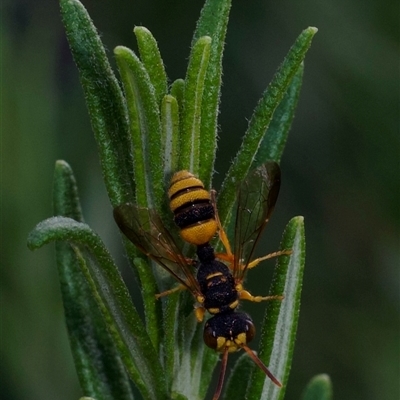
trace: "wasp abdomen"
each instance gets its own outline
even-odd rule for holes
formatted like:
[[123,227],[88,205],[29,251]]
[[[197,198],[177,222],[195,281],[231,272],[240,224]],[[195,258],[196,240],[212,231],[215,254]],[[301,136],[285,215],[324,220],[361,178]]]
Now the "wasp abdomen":
[[211,201],[210,193],[204,187],[203,183],[191,173],[185,170],[177,172],[173,175],[168,193],[170,201],[170,207],[174,215],[174,221],[179,228],[182,239],[190,243],[198,246],[209,242],[216,232],[218,227],[215,218],[215,211]]

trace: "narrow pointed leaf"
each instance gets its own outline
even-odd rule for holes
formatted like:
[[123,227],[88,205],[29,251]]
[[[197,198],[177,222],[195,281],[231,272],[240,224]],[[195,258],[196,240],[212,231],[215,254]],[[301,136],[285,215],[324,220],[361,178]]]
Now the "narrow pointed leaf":
[[[179,349],[177,345],[179,328],[179,324],[178,322],[180,318],[179,310],[180,300],[180,292],[169,295],[165,300],[166,302],[164,309],[163,321],[164,321],[163,329],[164,333],[164,366],[167,376],[167,382],[173,382],[178,366],[178,360],[179,356],[176,357],[176,350]],[[169,391],[173,390],[169,387]]]
[[[181,129],[183,110],[184,93],[185,89],[185,81],[182,79],[176,79],[172,84],[170,90],[170,94],[177,100],[179,113],[179,139],[182,131]],[[177,170],[180,167],[178,166]]]
[[142,63],[134,53],[129,49],[122,46],[117,46],[114,51],[124,88],[128,109],[133,146],[134,158],[134,166],[136,186],[136,203],[141,206],[148,207],[158,208],[164,194],[163,177],[163,169],[160,116],[159,109],[155,95],[155,91],[148,74]]
[[157,104],[160,105],[162,99],[167,93],[168,88],[167,81],[167,77],[162,59],[155,39],[149,30],[142,26],[138,26],[133,29],[137,39],[139,50],[141,60],[148,73],[151,82],[154,88]]
[[[214,372],[218,367],[220,356],[220,354],[206,346],[202,337],[201,341],[203,348],[203,354],[200,385],[202,389],[201,394],[202,392],[203,397],[207,392],[211,382],[213,382]],[[201,327],[201,333],[204,330],[204,326]]]
[[179,303],[172,304],[172,306],[177,305],[175,312],[176,317],[173,328],[174,330],[174,341],[170,343],[174,348],[174,373],[173,392],[181,394],[191,400],[200,400],[204,399],[212,379],[214,368],[217,362],[219,355],[204,344],[203,335],[204,323],[198,323],[193,312],[193,299],[186,293],[182,293]]
[[237,400],[246,398],[246,394],[247,386],[249,382],[250,375],[254,369],[255,365],[253,361],[247,354],[248,353],[243,353],[238,360],[237,360],[226,384],[226,388],[222,397],[223,400]]
[[218,199],[218,208],[221,221],[224,226],[228,223],[235,198],[236,187],[235,183],[242,181],[248,173],[250,168],[253,163],[261,142],[270,123],[274,112],[283,98],[294,76],[298,70],[311,44],[312,38],[318,30],[315,28],[311,27],[304,30],[299,36],[287,54],[282,64],[274,76],[255,109],[241,146],[224,180]]
[[132,153],[126,150],[131,148],[126,108],[125,102],[119,85],[109,64],[104,48],[97,32],[86,10],[78,0],[60,0],[61,13],[68,40],[74,59],[79,71],[81,83],[83,88],[95,138],[97,142],[104,179],[110,200],[114,206],[130,200],[134,192],[133,186]]
[[212,40],[210,54],[210,59],[205,79],[201,120],[200,164],[199,171],[199,176],[207,188],[211,187],[211,182],[214,166],[215,154],[217,146],[217,135],[219,104],[222,76],[222,58],[224,47],[227,27],[231,5],[231,0],[223,0],[217,1],[211,0],[207,0],[204,5],[193,37],[192,46],[201,36],[209,36]]
[[194,392],[198,394],[199,399],[204,399],[206,395],[214,374],[214,370],[219,358],[219,354],[205,345],[203,337],[204,324],[199,324],[196,320],[196,330],[191,342],[192,376],[194,377],[193,381],[199,389]]
[[178,170],[179,144],[179,106],[176,98],[171,95],[165,95],[162,101],[161,108],[161,116],[162,136],[164,160],[164,173],[165,177],[169,177]]
[[171,396],[173,400],[191,400],[189,399],[185,396],[178,393],[172,393],[172,396]]
[[178,326],[175,351],[175,368],[176,374],[175,374],[172,388],[172,392],[181,394],[190,399],[196,400],[198,393],[194,393],[194,385],[191,366],[192,357],[191,356],[191,349],[192,339],[195,333],[197,322],[194,317],[194,315],[187,315],[182,312],[182,301],[180,307],[180,318],[176,322]]
[[258,150],[253,167],[257,167],[269,160],[274,160],[279,162],[283,152],[291,125],[293,120],[299,97],[302,84],[302,80],[304,69],[304,64],[302,63],[293,78],[285,95],[273,115],[272,120],[262,141]]
[[205,36],[198,39],[194,45],[191,52],[189,64],[185,81],[185,87],[183,103],[183,111],[181,124],[180,159],[180,169],[186,169],[197,175],[199,171],[200,142],[201,114],[204,86],[204,82],[209,60],[211,43],[211,37]]
[[333,396],[332,391],[332,384],[329,376],[325,374],[321,374],[312,378],[312,379],[308,384],[300,400],[332,400]]
[[[155,92],[148,73],[139,59],[130,49],[118,45],[114,51],[124,88],[128,109],[133,146],[135,179],[136,183],[136,202],[139,206],[161,209],[165,195],[163,164],[163,147],[160,114]],[[125,246],[131,265],[135,267],[135,272],[140,282],[145,310],[155,312],[147,315],[146,326],[154,346],[157,350],[160,343],[161,321],[156,316],[160,316],[161,303],[155,301],[154,295],[157,287],[150,262],[142,254],[138,254],[133,245],[124,238]],[[130,201],[134,201],[133,197]]]
[[181,116],[182,113],[182,108],[184,95],[185,87],[185,80],[183,79],[177,79],[171,84],[170,93],[171,95],[176,98],[179,106],[179,110]]
[[162,331],[162,314],[160,302],[155,300],[155,294],[159,292],[155,280],[152,274],[152,270],[149,261],[138,257],[134,259],[135,266],[141,280],[140,285],[141,293],[143,301],[146,329],[149,336],[155,349],[159,350],[161,341]]
[[191,400],[202,400],[206,394],[213,372],[214,367],[217,361],[218,357],[217,353],[205,346],[203,339],[203,333],[204,325],[198,323],[193,312],[190,308],[189,314],[185,314],[184,309],[181,302],[180,307],[179,318],[176,322],[177,326],[177,337],[175,340],[175,371],[176,371],[172,388],[172,393],[178,393],[186,397]]
[[[90,288],[76,258],[75,253],[69,244],[62,242],[56,242],[56,256],[66,321],[70,344],[82,392],[97,399],[116,398],[123,400],[129,400],[133,399],[129,380],[119,355],[105,324],[99,309],[91,293]],[[54,214],[70,217],[77,221],[83,221],[75,179],[72,170],[66,162],[57,160],[55,168],[53,192]]]
[[298,320],[305,258],[305,246],[304,223],[303,217],[294,217],[288,224],[284,232],[280,249],[292,249],[293,253],[289,256],[281,256],[277,262],[269,295],[284,295],[284,299],[280,301],[272,301],[268,302],[261,336],[259,357],[270,370],[283,384],[282,388],[277,387],[262,371],[257,368],[253,371],[248,390],[248,398],[271,400],[283,399],[289,376],[293,353]]
[[28,237],[28,247],[32,250],[39,248],[45,244],[55,240],[68,242],[74,249],[82,270],[85,276],[115,344],[118,349],[122,360],[128,373],[139,389],[145,399],[166,399],[166,389],[164,376],[158,358],[143,324],[131,300],[127,289],[112,259],[101,240],[87,225],[64,217],[53,217],[38,224]]
[[55,164],[53,187],[53,202],[54,214],[71,218],[79,222],[84,222],[75,178],[72,170],[68,163],[62,160],[58,160]]

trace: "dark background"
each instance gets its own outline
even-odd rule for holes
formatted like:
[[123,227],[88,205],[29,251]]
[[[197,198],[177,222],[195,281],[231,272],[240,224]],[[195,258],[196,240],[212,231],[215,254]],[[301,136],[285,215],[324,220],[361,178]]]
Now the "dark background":
[[[309,378],[319,373],[329,373],[333,382],[335,400],[399,399],[399,155],[399,7],[397,2],[376,0],[300,1],[235,0],[233,4],[226,45],[219,133],[220,137],[214,185],[217,189],[239,145],[257,101],[297,35],[308,26],[317,26],[319,31],[307,56],[303,87],[296,116],[282,161],[283,185],[277,207],[259,250],[265,253],[276,249],[285,224],[295,215],[305,215],[307,246],[307,258],[297,343],[286,399],[298,399]],[[2,61],[1,250],[1,295],[0,370],[2,399],[76,399],[80,394],[65,331],[62,306],[52,245],[32,254],[26,247],[26,235],[39,221],[52,215],[51,191],[54,162],[61,158],[70,163],[77,177],[86,220],[101,236],[121,266],[119,237],[113,223],[82,92],[61,24],[57,1],[3,0],[2,5]],[[170,79],[184,77],[192,34],[203,2],[178,0],[95,1],[85,0],[85,4],[112,58],[112,48],[121,44],[137,49],[132,31],[135,25],[146,25],[157,39]],[[249,288],[256,294],[265,294],[272,265],[263,265],[249,275]],[[264,305],[245,305],[258,321],[264,311]]]

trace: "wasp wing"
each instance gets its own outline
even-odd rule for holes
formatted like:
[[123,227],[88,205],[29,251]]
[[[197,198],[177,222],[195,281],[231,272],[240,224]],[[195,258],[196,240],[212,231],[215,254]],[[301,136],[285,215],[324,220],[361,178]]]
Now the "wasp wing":
[[257,243],[263,230],[268,222],[276,203],[280,187],[280,179],[281,175],[279,165],[274,162],[267,162],[249,173],[245,180],[239,185],[237,200],[234,240],[234,259],[233,274],[236,279],[242,280],[246,272],[249,263],[253,255]]
[[147,256],[156,262],[168,272],[180,283],[190,290],[195,297],[201,292],[198,283],[193,274],[193,262],[184,257],[171,234],[167,230],[155,210],[136,206],[131,203],[126,203],[118,206],[113,210],[114,218],[119,228],[129,240]]

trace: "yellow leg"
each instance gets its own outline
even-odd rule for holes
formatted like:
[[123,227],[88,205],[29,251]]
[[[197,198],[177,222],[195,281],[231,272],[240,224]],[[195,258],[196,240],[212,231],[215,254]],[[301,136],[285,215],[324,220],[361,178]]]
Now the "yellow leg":
[[249,292],[245,290],[242,290],[239,296],[241,300],[246,300],[254,302],[268,301],[273,300],[281,300],[285,297],[283,295],[267,296],[254,296]]
[[167,296],[171,294],[182,290],[186,290],[186,286],[182,285],[184,284],[179,284],[179,285],[171,289],[155,295],[156,299],[158,299],[162,297]]
[[195,309],[195,315],[198,322],[202,322],[204,318],[205,312],[206,311],[204,307],[198,307],[196,308]]
[[256,266],[261,262],[265,260],[273,258],[279,256],[284,255],[288,255],[292,254],[292,250],[283,250],[281,251],[277,251],[269,254],[263,257],[259,258],[256,259],[249,263],[247,266],[248,269],[254,268]]
[[232,264],[233,266],[234,259],[234,255],[232,254],[230,255],[226,253],[216,253],[215,256],[217,259],[228,262],[230,264],[229,266],[230,268]]

